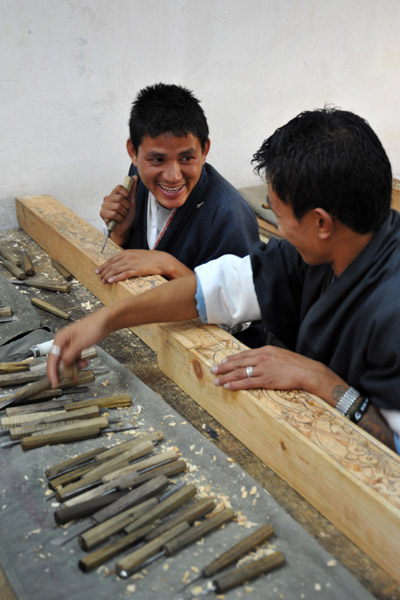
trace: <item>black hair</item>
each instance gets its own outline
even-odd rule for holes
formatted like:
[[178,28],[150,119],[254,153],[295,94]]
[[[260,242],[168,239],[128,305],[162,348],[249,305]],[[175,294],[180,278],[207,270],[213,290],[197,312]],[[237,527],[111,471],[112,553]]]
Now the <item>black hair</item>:
[[136,153],[144,137],[149,136],[153,138],[165,133],[171,133],[176,136],[186,136],[190,133],[199,139],[203,151],[209,136],[207,120],[198,100],[189,89],[176,85],[159,83],[145,88],[140,91],[132,105],[129,122],[130,138]]
[[392,187],[392,172],[390,162],[380,141],[368,123],[353,113],[329,107],[316,110],[302,112],[267,139],[253,157],[252,163],[256,163],[254,171],[269,181],[280,200],[292,208],[294,216],[299,220],[310,210],[320,207],[356,232],[362,234],[374,231],[384,222],[390,210]]

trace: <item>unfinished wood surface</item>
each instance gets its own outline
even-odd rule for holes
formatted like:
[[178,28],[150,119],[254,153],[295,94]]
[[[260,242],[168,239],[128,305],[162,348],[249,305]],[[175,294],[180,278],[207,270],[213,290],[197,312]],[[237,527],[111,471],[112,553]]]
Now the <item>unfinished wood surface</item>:
[[[276,472],[399,582],[400,536],[400,460],[395,454],[359,428],[343,418],[321,400],[301,391],[280,392],[263,390],[232,392],[214,386],[210,367],[227,355],[243,348],[237,340],[219,328],[212,326],[200,326],[196,321],[179,324],[167,324],[136,328],[137,335],[157,350],[160,368],[226,428]],[[18,198],[17,211],[20,226],[54,258],[59,261],[106,305],[140,291],[151,285],[159,285],[163,278],[146,278],[105,286],[99,282],[93,268],[104,259],[98,256],[102,235],[50,196]],[[119,249],[110,243],[107,256]]]

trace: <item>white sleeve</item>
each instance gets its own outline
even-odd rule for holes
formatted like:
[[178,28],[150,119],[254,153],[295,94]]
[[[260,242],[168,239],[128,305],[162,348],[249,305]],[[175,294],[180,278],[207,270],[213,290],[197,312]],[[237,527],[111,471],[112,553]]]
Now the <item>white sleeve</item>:
[[392,431],[398,434],[400,434],[400,411],[386,409],[380,408],[380,412],[387,422]]
[[203,322],[226,325],[232,327],[245,322],[259,320],[261,315],[253,280],[252,268],[249,255],[243,258],[233,255],[225,255],[217,259],[208,262],[195,268],[198,289],[196,295],[197,307],[200,317]]

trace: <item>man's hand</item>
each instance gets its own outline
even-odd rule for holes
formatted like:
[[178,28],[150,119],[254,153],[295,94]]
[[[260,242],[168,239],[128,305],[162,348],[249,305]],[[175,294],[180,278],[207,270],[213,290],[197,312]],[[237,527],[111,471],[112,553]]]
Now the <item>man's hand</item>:
[[131,250],[125,250],[108,260],[96,270],[103,283],[112,283],[121,281],[133,277],[138,277],[148,275],[161,275],[171,279],[175,279],[192,273],[192,271],[170,254],[165,252],[154,250],[147,250],[133,249]]
[[81,351],[95,344],[106,337],[107,333],[106,324],[104,317],[104,308],[95,313],[86,317],[80,321],[58,331],[54,339],[53,347],[57,348],[56,353],[50,352],[47,363],[47,374],[53,388],[58,386],[58,372],[61,365],[66,368],[76,363],[79,366],[84,366],[87,361],[80,361]]
[[104,198],[100,212],[100,216],[108,226],[109,220],[114,220],[117,224],[111,234],[111,239],[119,245],[123,244],[132,225],[134,220],[136,207],[135,202],[135,198],[138,181],[138,176],[133,176],[133,185],[130,193],[121,185],[116,186],[110,194]]
[[[217,366],[212,368],[212,372],[218,376],[215,383],[231,390],[262,388],[269,389],[302,389],[319,396],[334,407],[335,401],[332,397],[332,389],[340,384],[347,385],[344,381],[323,364],[294,352],[273,346],[265,346],[251,350],[247,350],[235,355],[230,356],[223,362]],[[246,367],[251,367],[251,377]]]

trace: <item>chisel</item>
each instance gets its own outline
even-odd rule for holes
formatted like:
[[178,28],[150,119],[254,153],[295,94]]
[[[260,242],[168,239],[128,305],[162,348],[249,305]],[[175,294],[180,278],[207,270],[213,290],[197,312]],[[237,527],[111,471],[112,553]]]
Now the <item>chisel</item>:
[[201,539],[206,535],[233,519],[235,514],[232,508],[224,508],[198,525],[190,527],[184,532],[170,540],[164,542],[161,548],[156,542],[157,538],[139,549],[126,556],[117,563],[116,568],[120,577],[125,578],[139,569],[160,557],[165,556],[172,556],[179,552],[191,544]]
[[29,256],[24,249],[21,252],[21,266],[25,272],[26,276],[32,276],[36,273],[35,272],[32,262]]
[[[163,516],[168,514],[186,502],[196,493],[196,487],[192,484],[188,484],[182,489],[174,490],[170,490],[161,496],[157,497],[153,497],[132,508],[132,513],[130,517],[130,523],[132,526],[132,531],[137,530],[151,523],[155,522]],[[92,528],[96,524],[102,523],[110,518],[110,514],[120,514],[115,512],[114,507],[114,503],[110,503],[107,507],[93,514],[89,523],[85,522],[69,528],[65,534],[51,540],[51,544],[58,546],[62,545]],[[117,507],[120,508],[120,503],[117,499]]]
[[23,280],[25,280],[27,276],[24,270],[22,269],[13,262],[10,261],[3,258],[1,259],[0,260],[0,264],[1,264],[15,277],[19,280],[21,280],[21,285],[23,282]]
[[35,288],[61,292],[65,293],[69,293],[71,290],[71,283],[60,283],[56,281],[35,279],[31,278],[26,280],[26,272],[21,270],[25,278],[14,273],[13,273],[17,279],[10,279],[9,282],[16,285],[22,285]]
[[51,262],[54,267],[59,273],[66,281],[70,281],[73,279],[73,275],[66,270],[61,264],[54,260],[51,260]]
[[0,245],[0,256],[19,267],[21,266],[21,259],[12,252],[11,252],[6,248],[2,245]]
[[200,575],[193,580],[186,583],[181,589],[182,591],[188,587],[192,586],[196,582],[202,578],[209,578],[233,563],[264,542],[273,535],[274,531],[273,527],[269,524],[265,524],[241,540],[224,553],[201,569]]
[[39,308],[66,320],[73,320],[71,316],[67,313],[61,309],[41,299],[37,298],[31,298],[31,303],[38,308]]
[[[104,250],[108,239],[111,233],[117,224],[117,221],[113,220],[110,220],[107,226],[107,231],[103,245],[101,251],[102,254]],[[127,175],[124,179],[122,186],[129,192],[131,191],[133,184],[133,178]]]
[[185,597],[178,600],[193,600],[199,596],[206,595],[212,592],[222,594],[240,585],[281,566],[285,563],[285,559],[284,555],[281,551],[277,551],[258,560],[251,562],[232,570],[225,574],[219,576],[212,580],[212,587],[208,587],[202,590]]

